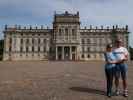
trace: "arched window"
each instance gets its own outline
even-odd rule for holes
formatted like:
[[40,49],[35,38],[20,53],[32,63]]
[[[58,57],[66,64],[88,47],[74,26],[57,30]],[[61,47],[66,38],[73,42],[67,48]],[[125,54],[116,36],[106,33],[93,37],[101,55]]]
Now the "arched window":
[[63,35],[62,34],[62,30],[60,28],[59,30],[59,36]]
[[83,38],[82,40],[82,44],[85,44],[85,42]]
[[46,47],[44,45],[43,50],[45,53],[46,51]]
[[32,44],[34,44],[34,38],[32,38]]
[[38,46],[38,52],[40,52],[40,46]]
[[34,52],[34,46],[32,46],[32,52]]
[[29,44],[29,39],[27,38],[26,40],[26,44]]
[[68,28],[66,28],[65,31],[65,35],[68,36]]
[[90,58],[90,54],[88,54],[87,57]]
[[26,52],[28,52],[28,47],[26,47]]
[[23,47],[21,46],[20,48],[20,52],[23,52]]
[[43,43],[46,44],[46,39],[43,39]]
[[87,43],[90,44],[90,39],[87,39]]
[[87,51],[88,52],[90,52],[90,48],[88,46]]
[[38,38],[38,44],[40,44],[40,38]]
[[82,54],[82,58],[84,58],[84,54]]
[[22,37],[20,41],[21,43],[22,44],[23,44],[23,40]]
[[72,36],[75,36],[76,34],[76,33],[75,29],[72,29]]

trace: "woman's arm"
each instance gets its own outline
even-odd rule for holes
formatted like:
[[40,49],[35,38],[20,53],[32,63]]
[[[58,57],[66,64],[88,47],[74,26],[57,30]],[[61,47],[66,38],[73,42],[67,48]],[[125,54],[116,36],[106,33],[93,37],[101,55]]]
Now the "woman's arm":
[[107,62],[111,64],[115,64],[119,62],[115,61],[112,61],[108,60]]

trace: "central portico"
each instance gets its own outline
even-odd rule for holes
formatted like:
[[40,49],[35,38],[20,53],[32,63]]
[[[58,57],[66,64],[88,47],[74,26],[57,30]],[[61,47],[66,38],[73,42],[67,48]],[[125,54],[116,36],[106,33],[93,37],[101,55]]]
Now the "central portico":
[[76,60],[77,58],[77,46],[56,46],[56,60]]

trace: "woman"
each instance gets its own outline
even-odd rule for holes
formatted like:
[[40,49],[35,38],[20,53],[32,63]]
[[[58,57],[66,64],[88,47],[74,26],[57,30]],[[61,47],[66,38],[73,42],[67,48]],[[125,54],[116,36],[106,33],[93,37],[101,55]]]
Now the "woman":
[[105,71],[107,86],[107,96],[110,97],[112,96],[112,91],[113,79],[115,70],[115,66],[118,61],[117,60],[116,56],[115,55],[112,51],[112,45],[110,44],[109,43],[106,47],[106,51],[104,55],[105,55],[105,60],[106,62],[105,67]]

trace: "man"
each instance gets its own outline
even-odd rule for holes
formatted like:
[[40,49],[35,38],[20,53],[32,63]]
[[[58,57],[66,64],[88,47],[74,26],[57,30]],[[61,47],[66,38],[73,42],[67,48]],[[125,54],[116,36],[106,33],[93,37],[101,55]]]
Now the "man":
[[115,79],[116,91],[116,95],[119,95],[119,88],[118,90],[119,86],[119,81],[120,75],[122,77],[123,89],[123,96],[127,97],[128,96],[127,83],[127,64],[124,62],[128,60],[128,56],[129,56],[128,50],[124,47],[122,45],[122,40],[118,39],[116,41],[116,49],[115,47],[114,52],[116,55],[118,60],[120,60],[122,61],[116,64],[116,68],[115,71],[116,71],[115,75]]

